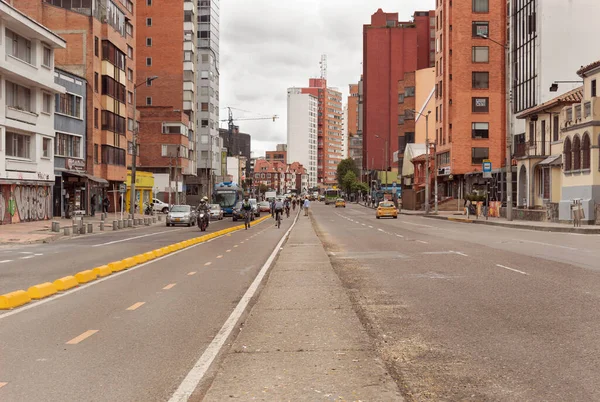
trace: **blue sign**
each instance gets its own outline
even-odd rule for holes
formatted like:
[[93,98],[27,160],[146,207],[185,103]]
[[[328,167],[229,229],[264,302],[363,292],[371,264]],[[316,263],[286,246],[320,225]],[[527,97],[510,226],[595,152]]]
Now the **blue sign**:
[[483,171],[484,173],[488,172],[491,173],[492,169],[492,165],[491,161],[484,161],[483,164]]

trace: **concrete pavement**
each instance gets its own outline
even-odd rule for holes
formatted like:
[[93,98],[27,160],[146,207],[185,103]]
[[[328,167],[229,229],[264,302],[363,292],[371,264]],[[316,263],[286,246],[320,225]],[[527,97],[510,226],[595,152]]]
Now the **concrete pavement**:
[[198,400],[210,401],[237,400],[299,401],[304,400],[402,401],[402,396],[377,355],[366,332],[352,308],[350,301],[325,252],[308,218],[301,215],[278,259],[257,302],[228,353],[204,400],[198,395]]
[[600,357],[600,293],[598,236],[580,236],[573,234],[533,232],[481,225],[459,225],[451,222],[404,216],[396,220],[376,220],[372,210],[350,205],[344,211],[318,205],[313,208],[316,227],[322,240],[363,324],[376,343],[377,349],[406,398],[412,400],[426,400],[581,401],[600,400],[598,361]]

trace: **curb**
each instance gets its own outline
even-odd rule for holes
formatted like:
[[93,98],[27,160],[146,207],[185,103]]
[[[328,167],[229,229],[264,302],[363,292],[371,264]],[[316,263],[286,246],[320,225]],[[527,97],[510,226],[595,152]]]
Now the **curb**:
[[[81,271],[71,276],[66,276],[53,281],[52,283],[48,282],[32,286],[27,291],[19,290],[0,295],[0,310],[10,310],[26,304],[34,300],[38,300],[52,296],[59,292],[63,292],[76,287],[82,284],[88,283],[103,277],[109,276],[113,273],[122,271],[166,255],[207,241],[237,231],[246,229],[244,225],[240,225],[210,233],[157,249],[120,260],[114,261],[101,266]],[[268,215],[257,219],[250,223],[251,227],[256,225],[272,217]]]
[[447,217],[431,215],[424,215],[424,217],[431,219],[436,219],[450,221],[460,223],[468,223],[501,227],[525,230],[539,231],[544,232],[567,233],[587,234],[588,235],[600,234],[600,228],[594,228],[588,229],[569,227],[547,227],[531,225],[523,225],[481,220],[475,220],[464,218]]

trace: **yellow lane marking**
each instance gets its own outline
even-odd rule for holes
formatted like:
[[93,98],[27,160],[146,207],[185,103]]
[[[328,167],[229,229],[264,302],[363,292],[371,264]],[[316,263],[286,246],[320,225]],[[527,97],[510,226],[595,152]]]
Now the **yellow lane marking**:
[[65,343],[72,345],[77,344],[88,338],[98,332],[98,330],[89,330],[74,338],[67,342]]
[[137,309],[146,303],[144,302],[138,302],[134,304],[126,309],[132,311]]
[[171,284],[170,284],[164,287],[163,290],[168,290],[172,288],[177,284],[173,283]]
[[194,271],[191,271],[193,272],[190,272],[186,275],[190,276],[194,275],[198,272]]
[[225,251],[228,253],[232,251],[233,250],[229,249]]
[[223,255],[219,255],[215,258],[219,259],[223,257]]
[[212,264],[212,262],[208,262],[203,265],[208,266]]
[[0,382],[0,388],[1,388],[9,383],[5,382]]

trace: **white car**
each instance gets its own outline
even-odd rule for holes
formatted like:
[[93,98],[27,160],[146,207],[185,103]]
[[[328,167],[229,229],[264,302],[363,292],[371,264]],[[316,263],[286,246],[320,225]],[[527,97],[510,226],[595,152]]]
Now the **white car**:
[[210,218],[213,219],[218,220],[222,220],[224,215],[223,216],[223,211],[220,206],[219,204],[210,204]]
[[154,199],[152,200],[153,204],[153,210],[156,212],[168,213],[170,208],[169,209],[169,204],[163,202],[157,199]]

